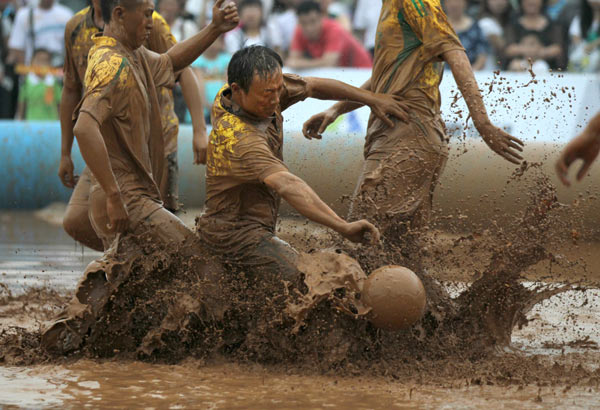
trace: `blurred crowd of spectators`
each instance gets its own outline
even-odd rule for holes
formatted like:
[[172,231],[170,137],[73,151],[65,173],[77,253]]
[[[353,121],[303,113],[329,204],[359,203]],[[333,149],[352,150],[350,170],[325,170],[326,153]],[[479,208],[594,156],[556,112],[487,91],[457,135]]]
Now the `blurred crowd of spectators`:
[[[566,70],[576,72],[600,72],[600,0],[441,0],[449,21],[459,36],[475,70],[505,70],[520,71],[532,69],[536,73],[546,70]],[[382,0],[237,0],[241,26],[223,36],[192,65],[205,91],[205,101],[207,108],[225,80],[226,69],[230,56],[240,48],[255,44],[267,45],[281,54],[287,66],[293,69],[325,67],[371,67],[374,52],[376,29]],[[0,0],[0,118],[35,119],[54,119],[60,96],[60,69],[62,62],[65,24],[73,14],[88,5],[88,0]],[[193,35],[210,20],[213,0],[157,0],[156,9],[167,21],[176,39],[180,41]],[[182,120],[187,116],[183,107],[178,114]]]

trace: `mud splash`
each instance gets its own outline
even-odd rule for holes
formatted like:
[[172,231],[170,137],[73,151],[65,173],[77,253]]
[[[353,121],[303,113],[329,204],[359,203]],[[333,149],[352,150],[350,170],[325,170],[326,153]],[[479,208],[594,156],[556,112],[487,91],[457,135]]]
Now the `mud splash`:
[[[516,216],[512,225],[495,225],[454,240],[456,245],[487,252],[483,269],[466,269],[465,274],[472,278],[472,284],[457,297],[453,297],[437,282],[435,269],[440,266],[450,269],[454,263],[453,254],[433,235],[423,236],[423,252],[418,256],[429,269],[419,272],[427,287],[430,312],[418,326],[406,331],[396,332],[380,331],[364,318],[369,309],[361,301],[360,289],[366,275],[353,259],[335,251],[305,253],[301,269],[305,274],[302,284],[289,284],[248,272],[233,276],[223,272],[214,272],[211,287],[186,258],[158,258],[144,267],[134,266],[126,280],[121,281],[102,310],[82,349],[72,355],[73,359],[106,357],[173,363],[190,357],[209,361],[221,357],[240,363],[259,363],[274,368],[330,374],[372,374],[401,379],[415,377],[425,382],[438,379],[466,378],[469,384],[489,384],[533,383],[537,380],[547,380],[551,383],[598,383],[598,371],[569,364],[546,363],[538,358],[512,354],[498,355],[498,351],[509,347],[513,327],[527,325],[526,313],[537,303],[557,293],[574,289],[572,285],[524,287],[521,274],[544,259],[554,261],[556,257],[545,250],[546,229],[559,222],[561,206],[557,203],[554,190],[548,181],[532,168],[515,175],[515,179],[529,178],[529,206]],[[0,336],[0,362],[7,364],[27,364],[61,360],[49,357],[39,349],[39,328],[4,327]],[[374,253],[377,265],[399,263],[400,253],[382,256],[380,248]],[[39,317],[47,320],[52,312],[48,310]]]

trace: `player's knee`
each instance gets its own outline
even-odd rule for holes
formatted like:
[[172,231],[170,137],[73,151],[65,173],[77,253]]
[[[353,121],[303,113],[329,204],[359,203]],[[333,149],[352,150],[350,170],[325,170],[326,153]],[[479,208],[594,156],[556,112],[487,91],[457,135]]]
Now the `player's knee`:
[[[85,227],[86,224],[82,220],[80,213],[76,212],[70,212],[68,210],[63,219],[63,228],[67,234],[77,241],[81,241],[82,237],[84,237],[87,233]],[[87,219],[87,214],[85,216]]]

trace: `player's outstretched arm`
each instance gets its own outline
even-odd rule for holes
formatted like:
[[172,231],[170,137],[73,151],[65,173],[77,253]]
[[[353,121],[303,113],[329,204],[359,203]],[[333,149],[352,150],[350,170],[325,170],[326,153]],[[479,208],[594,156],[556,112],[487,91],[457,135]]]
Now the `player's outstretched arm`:
[[72,147],[74,138],[73,129],[73,123],[72,116],[75,108],[81,97],[81,89],[74,88],[65,83],[62,93],[59,109],[59,113],[61,132],[61,155],[58,175],[64,185],[69,188],[74,188],[77,181],[74,175],[74,168],[71,156]]
[[110,163],[108,154],[104,140],[101,134],[98,122],[90,115],[86,112],[81,112],[75,125],[73,131],[76,136],[81,153],[87,165],[103,189],[107,198],[107,212],[110,223],[109,229],[115,232],[122,232],[127,228],[128,222],[128,213],[121,197],[120,191]]
[[522,151],[523,142],[507,133],[503,130],[493,125],[488,117],[479,88],[473,73],[470,63],[466,54],[463,50],[451,50],[442,54],[443,58],[449,65],[453,74],[455,80],[464,98],[475,126],[488,146],[496,153],[512,163],[519,164],[523,157],[518,153]]
[[558,177],[565,186],[570,186],[570,182],[567,177],[569,167],[575,160],[580,159],[584,161],[580,169],[577,174],[577,180],[580,181],[586,174],[597,157],[600,151],[600,113],[598,113],[592,119],[581,134],[572,140],[563,150],[555,166]]
[[364,87],[358,88],[336,80],[310,77],[305,78],[308,85],[308,96],[314,98],[325,100],[340,100],[343,105],[336,107],[337,104],[324,113],[312,117],[303,125],[303,133],[308,138],[320,138],[327,126],[339,116],[338,111],[339,107],[343,110],[365,105],[369,106],[374,114],[390,127],[395,125],[390,117],[394,117],[403,121],[408,121],[408,106],[397,96],[390,94],[381,94],[373,93]]
[[213,17],[211,23],[198,33],[190,38],[176,44],[167,51],[172,61],[174,71],[178,71],[188,66],[194,61],[222,34],[235,28],[239,22],[236,4],[229,0],[217,0],[213,7]]
[[193,153],[193,164],[206,164],[206,154],[208,143],[202,98],[202,91],[197,78],[191,67],[187,67],[182,72],[180,76],[180,82],[184,99],[191,115],[193,131],[193,143],[192,147]]
[[373,225],[365,220],[349,223],[337,215],[330,207],[326,205],[310,187],[300,178],[286,171],[282,171],[269,175],[264,181],[265,184],[275,191],[302,215],[313,221],[333,229],[347,239],[353,242],[375,244],[379,242],[380,236],[379,230]]

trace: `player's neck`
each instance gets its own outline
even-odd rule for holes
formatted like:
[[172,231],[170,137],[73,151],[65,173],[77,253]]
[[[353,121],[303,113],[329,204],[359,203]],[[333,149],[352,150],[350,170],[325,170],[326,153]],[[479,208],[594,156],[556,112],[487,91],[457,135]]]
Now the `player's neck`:
[[133,52],[137,47],[135,47],[129,42],[124,28],[116,24],[111,24],[112,22],[104,26],[103,35],[114,38],[119,43],[127,49]]

